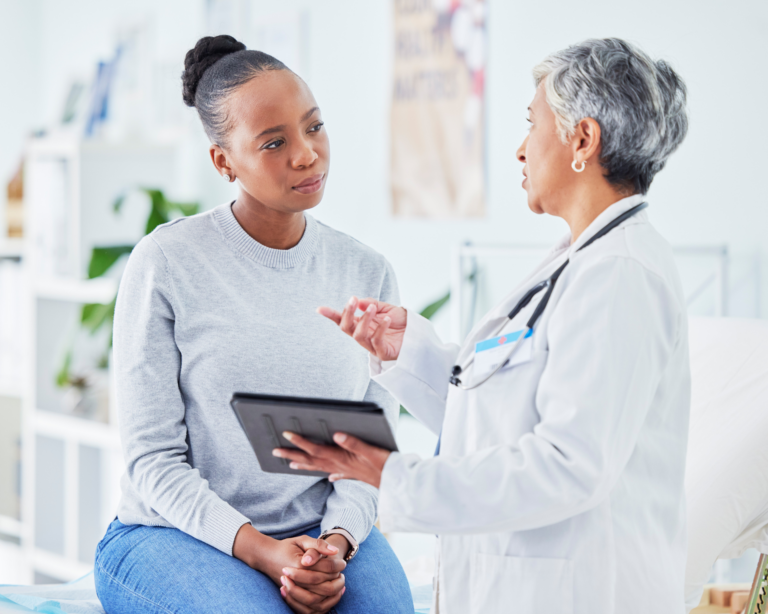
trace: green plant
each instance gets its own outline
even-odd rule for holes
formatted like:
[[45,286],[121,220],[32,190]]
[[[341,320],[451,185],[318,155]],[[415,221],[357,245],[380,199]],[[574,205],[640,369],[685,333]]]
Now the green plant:
[[[137,188],[150,198],[150,208],[145,227],[145,235],[151,233],[157,226],[169,222],[175,214],[187,216],[196,214],[199,210],[199,203],[182,203],[168,200],[162,190],[149,188]],[[110,332],[107,348],[96,366],[100,368],[107,368],[109,352],[112,346],[112,326],[116,301],[116,297],[108,304],[93,303],[83,305],[80,318],[81,327],[93,335],[107,326]],[[88,279],[93,279],[105,275],[123,255],[130,254],[136,244],[128,245],[93,247],[88,269]],[[87,384],[82,376],[72,376],[71,369],[73,349],[71,347],[66,354],[63,363],[56,376],[56,384],[60,387],[70,386],[84,388]],[[129,193],[124,193],[117,198],[113,204],[114,213],[119,213]]]

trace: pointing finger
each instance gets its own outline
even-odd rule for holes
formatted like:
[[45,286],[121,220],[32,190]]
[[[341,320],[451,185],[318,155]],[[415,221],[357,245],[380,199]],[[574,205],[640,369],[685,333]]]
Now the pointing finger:
[[329,319],[338,325],[341,323],[342,313],[329,307],[322,306],[317,309],[317,313]]

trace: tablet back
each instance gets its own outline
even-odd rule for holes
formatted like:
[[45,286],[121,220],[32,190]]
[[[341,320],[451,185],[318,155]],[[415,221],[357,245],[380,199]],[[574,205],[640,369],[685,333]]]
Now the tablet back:
[[332,439],[333,433],[342,432],[355,436],[372,445],[397,452],[397,446],[389,424],[382,410],[375,403],[240,393],[234,393],[231,404],[252,446],[263,471],[274,473],[326,477],[328,473],[290,469],[288,460],[274,457],[271,450],[279,448],[297,448],[281,435],[285,431],[294,432],[317,443],[335,445]]

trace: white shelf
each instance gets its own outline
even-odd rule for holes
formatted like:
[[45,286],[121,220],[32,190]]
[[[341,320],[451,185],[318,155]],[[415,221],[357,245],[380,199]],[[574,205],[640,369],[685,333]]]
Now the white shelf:
[[22,529],[22,525],[19,520],[6,516],[0,515],[0,533],[14,537],[21,537]]
[[37,298],[76,302],[81,303],[110,303],[117,293],[117,281],[107,278],[100,278],[89,280],[82,280],[62,278],[38,278],[34,284],[34,291]]
[[23,256],[24,240],[20,238],[8,238],[6,239],[0,239],[0,258],[20,258]]
[[34,413],[34,430],[37,434],[108,450],[120,450],[120,440],[118,428],[115,426],[67,414],[37,409]]
[[23,394],[20,386],[10,385],[0,385],[0,397],[6,397],[22,399]]

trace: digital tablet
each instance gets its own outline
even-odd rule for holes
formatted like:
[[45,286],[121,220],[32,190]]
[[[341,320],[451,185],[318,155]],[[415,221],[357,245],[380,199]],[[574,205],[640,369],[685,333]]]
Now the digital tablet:
[[374,403],[327,399],[241,393],[234,393],[231,404],[264,472],[298,475],[327,477],[328,473],[322,472],[290,469],[288,460],[272,456],[273,448],[297,448],[281,435],[285,431],[294,432],[314,442],[329,445],[336,445],[331,438],[335,432],[343,432],[354,436],[372,445],[392,451],[397,451],[397,446],[391,429],[382,409]]

